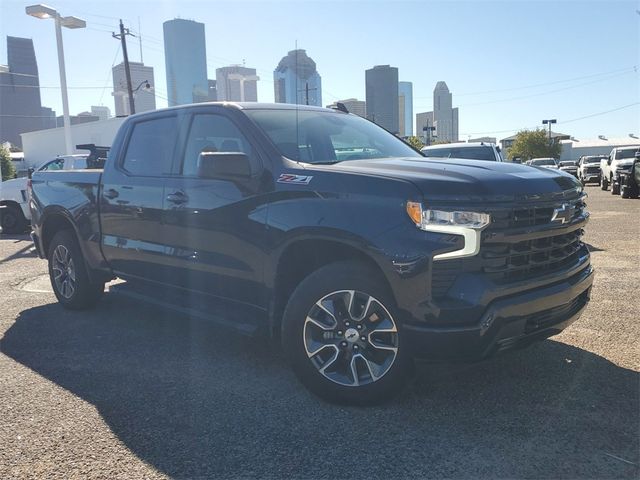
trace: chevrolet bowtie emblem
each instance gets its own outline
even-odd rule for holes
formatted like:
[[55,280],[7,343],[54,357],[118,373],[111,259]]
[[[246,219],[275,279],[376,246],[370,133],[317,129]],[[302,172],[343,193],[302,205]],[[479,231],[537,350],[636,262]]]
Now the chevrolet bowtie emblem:
[[570,222],[572,217],[574,213],[575,207],[569,204],[563,204],[559,207],[554,209],[553,214],[551,218],[551,222],[558,222],[564,224]]

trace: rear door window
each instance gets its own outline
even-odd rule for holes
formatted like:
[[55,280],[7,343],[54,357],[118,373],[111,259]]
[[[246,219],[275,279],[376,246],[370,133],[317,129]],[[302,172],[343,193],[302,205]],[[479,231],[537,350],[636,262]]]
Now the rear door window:
[[173,115],[137,122],[134,126],[129,138],[122,167],[128,172],[136,176],[160,176],[170,174],[176,143],[178,131],[178,124],[177,117]]

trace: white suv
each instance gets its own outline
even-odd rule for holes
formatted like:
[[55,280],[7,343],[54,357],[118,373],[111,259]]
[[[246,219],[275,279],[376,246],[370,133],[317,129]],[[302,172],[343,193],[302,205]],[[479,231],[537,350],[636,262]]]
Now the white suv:
[[636,152],[640,150],[640,145],[629,146],[613,148],[609,156],[602,159],[600,164],[601,172],[601,189],[606,191],[611,184],[611,192],[615,195],[620,193],[620,187],[619,180],[620,172],[630,170],[633,163]]
[[426,157],[445,158],[453,158],[501,162],[504,161],[499,148],[494,143],[476,142],[459,142],[461,143],[441,144],[423,147],[421,151]]

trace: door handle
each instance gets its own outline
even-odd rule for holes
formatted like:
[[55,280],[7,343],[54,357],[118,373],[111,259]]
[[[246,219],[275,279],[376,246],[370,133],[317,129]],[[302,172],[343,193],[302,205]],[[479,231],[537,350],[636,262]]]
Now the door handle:
[[114,199],[118,197],[119,196],[119,192],[117,190],[113,189],[109,189],[103,193],[103,196],[109,199]]
[[167,195],[166,199],[170,202],[176,204],[182,204],[187,202],[188,200],[188,196],[182,191],[179,190],[177,191]]

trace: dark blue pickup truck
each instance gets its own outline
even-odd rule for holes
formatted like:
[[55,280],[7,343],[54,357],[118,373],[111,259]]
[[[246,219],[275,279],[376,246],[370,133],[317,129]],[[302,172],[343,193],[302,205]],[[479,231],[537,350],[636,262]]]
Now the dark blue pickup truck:
[[325,398],[338,402],[373,403],[389,397],[402,387],[414,358],[434,360],[476,360],[556,334],[580,316],[588,301],[593,278],[589,254],[581,238],[588,219],[581,183],[563,172],[515,164],[451,159],[430,160],[372,122],[339,110],[284,105],[212,103],[178,107],[130,116],[122,125],[102,170],[36,173],[32,177],[33,240],[41,257],[48,259],[51,282],[60,304],[76,310],[96,305],[108,280],[118,277],[167,303],[182,305],[250,335],[262,333],[279,339],[297,375],[308,388]]

